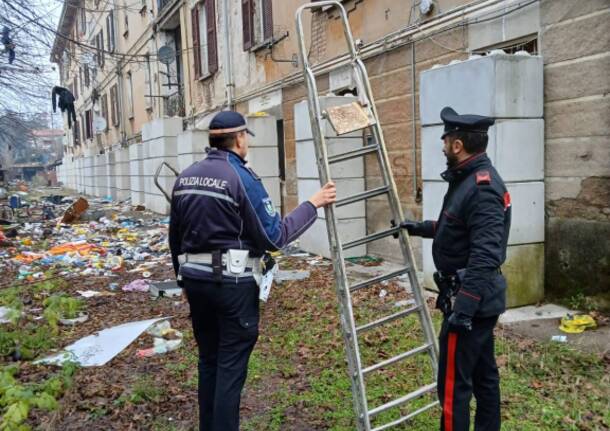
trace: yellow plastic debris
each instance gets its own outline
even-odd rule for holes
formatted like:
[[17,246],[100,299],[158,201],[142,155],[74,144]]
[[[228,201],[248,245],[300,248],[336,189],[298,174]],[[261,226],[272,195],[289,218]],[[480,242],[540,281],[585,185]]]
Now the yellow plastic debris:
[[561,319],[561,323],[559,329],[564,332],[574,334],[581,333],[590,328],[596,328],[596,323],[593,317],[589,315],[571,315],[569,314]]

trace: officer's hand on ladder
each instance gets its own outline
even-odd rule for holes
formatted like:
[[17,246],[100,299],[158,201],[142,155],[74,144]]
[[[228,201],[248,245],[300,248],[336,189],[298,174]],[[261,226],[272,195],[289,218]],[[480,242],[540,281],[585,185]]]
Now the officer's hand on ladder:
[[308,200],[317,208],[323,207],[333,203],[336,201],[336,187],[332,181],[327,183],[317,192]]
[[412,236],[423,236],[424,224],[423,222],[418,222],[410,220],[407,219],[400,223],[400,227],[407,230],[408,234]]

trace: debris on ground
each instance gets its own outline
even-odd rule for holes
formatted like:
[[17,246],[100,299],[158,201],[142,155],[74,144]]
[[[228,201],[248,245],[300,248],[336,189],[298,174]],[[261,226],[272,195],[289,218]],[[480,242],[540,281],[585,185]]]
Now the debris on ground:
[[89,204],[87,200],[81,197],[79,197],[64,213],[63,217],[61,221],[63,223],[71,223],[78,220],[83,213],[89,208]]
[[141,349],[136,352],[136,356],[140,358],[144,358],[162,354],[176,350],[181,345],[183,336],[181,332],[172,328],[168,320],[164,320],[151,326],[146,332],[154,337],[153,340],[153,348]]
[[137,279],[124,286],[123,286],[122,290],[126,292],[145,292],[149,291],[149,285],[148,281],[141,279]]
[[296,281],[301,281],[309,278],[311,274],[309,270],[278,270],[274,278],[275,282]]
[[131,322],[109,328],[83,338],[70,345],[65,347],[59,354],[52,355],[34,362],[36,364],[50,364],[61,365],[67,362],[72,362],[84,367],[97,366],[102,366],[111,360],[137,338],[141,334],[152,325],[165,318],[158,318],[141,321]]
[[154,282],[150,283],[149,292],[152,297],[176,297],[182,295],[182,289],[178,286],[176,281],[165,281],[161,282]]
[[592,329],[598,327],[594,319],[591,315],[574,315],[568,314],[562,318],[559,328],[562,332],[573,334],[583,333],[586,329]]

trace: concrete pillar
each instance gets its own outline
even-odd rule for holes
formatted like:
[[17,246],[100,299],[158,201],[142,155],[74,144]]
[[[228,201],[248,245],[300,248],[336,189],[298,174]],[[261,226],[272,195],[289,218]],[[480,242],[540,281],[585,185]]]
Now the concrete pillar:
[[255,137],[249,137],[248,164],[261,179],[277,211],[281,212],[282,199],[281,201],[280,181],[277,127],[277,119],[273,116],[267,115],[265,116],[257,115],[248,117],[248,127],[255,133]]
[[130,184],[131,205],[143,205],[144,203],[143,176],[142,178],[143,170],[143,160],[142,162],[143,147],[141,143],[136,143],[129,146],[129,162]]
[[[508,282],[507,298],[509,307],[537,303],[544,295],[544,135],[543,104],[543,57],[501,54],[496,54],[431,69],[421,73],[422,163],[423,191],[423,219],[438,219],[447,185],[440,177],[440,173],[447,168],[442,151],[440,138],[443,128],[440,118],[440,111],[445,106],[452,106],[459,114],[470,113],[495,117],[497,122],[490,128],[487,154],[498,171],[505,181],[512,200],[512,219],[506,263],[502,266]],[[432,240],[423,240],[423,261],[426,287],[434,287],[432,276],[435,269],[431,254]]]
[[[142,130],[143,147],[142,154],[142,171],[141,176],[144,204],[148,209],[161,214],[169,214],[169,204],[163,194],[154,183],[154,176],[158,168],[163,162],[167,163],[175,169],[177,165],[177,135],[182,132],[183,124],[181,118],[161,118],[145,124]],[[170,170],[163,169],[158,181],[163,189],[170,194],[176,177]]]
[[208,135],[206,131],[200,130],[187,130],[177,135],[177,164],[175,167],[180,173],[193,164],[205,158],[206,154],[204,149],[208,147]]
[[[303,101],[295,105],[294,113],[296,149],[298,197],[299,202],[306,200],[320,187],[320,183],[307,103]],[[358,193],[365,190],[364,170],[364,162],[362,158],[331,165],[331,178],[336,182],[338,199]],[[366,210],[364,202],[360,202],[337,209],[338,229],[343,243],[366,235]],[[324,211],[321,208],[318,212],[318,219],[311,228],[300,237],[300,245],[304,250],[330,258],[330,252]],[[323,132],[325,136],[328,154],[333,155],[343,153],[363,146],[362,131],[340,136],[336,135],[330,123],[325,121],[323,125]],[[356,98],[350,97],[325,96],[320,98],[321,109],[351,103]],[[366,244],[345,251],[345,256],[349,257],[366,255]]]
[[123,201],[131,197],[131,179],[129,169],[130,169],[129,150],[126,148],[120,148],[115,151],[115,158],[114,171],[116,190],[116,200]]

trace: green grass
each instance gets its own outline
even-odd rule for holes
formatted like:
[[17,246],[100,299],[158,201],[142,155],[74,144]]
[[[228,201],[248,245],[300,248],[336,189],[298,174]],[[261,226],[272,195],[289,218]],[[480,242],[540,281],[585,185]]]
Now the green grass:
[[[319,287],[292,283],[273,292],[275,306],[265,313],[266,319],[262,327],[261,336],[250,361],[249,377],[246,388],[250,390],[272,386],[262,401],[265,406],[243,420],[243,429],[267,431],[290,429],[296,416],[309,427],[339,431],[355,430],[350,381],[337,316],[336,301],[330,285],[322,292]],[[562,344],[542,343],[512,338],[501,331],[495,345],[501,374],[503,429],[509,431],[610,430],[610,379],[607,366],[597,356],[576,351]],[[370,407],[392,400],[391,395],[401,395],[433,381],[433,367],[426,355],[417,355],[412,359],[375,373],[366,380]],[[372,331],[361,340],[361,354],[366,365],[422,344],[421,330],[415,317],[388,325],[384,333]],[[427,431],[438,428],[440,413],[437,408],[416,417],[409,425],[394,428]],[[360,318],[365,320],[391,310],[390,303],[358,310]],[[375,426],[399,417],[398,410],[380,415]],[[418,400],[409,407],[420,407],[435,399],[433,394],[426,399]],[[439,325],[440,315],[434,314],[435,326]],[[381,303],[375,294],[372,302]]]

